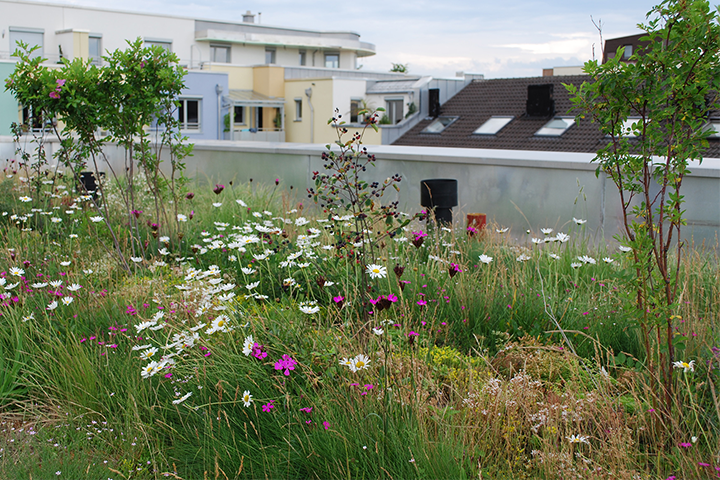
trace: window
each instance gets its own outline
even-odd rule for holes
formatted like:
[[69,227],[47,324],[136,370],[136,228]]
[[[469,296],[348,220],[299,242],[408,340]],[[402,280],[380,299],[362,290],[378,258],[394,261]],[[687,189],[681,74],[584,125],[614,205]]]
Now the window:
[[51,122],[47,122],[39,115],[34,115],[33,110],[29,107],[26,106],[22,108],[22,122],[23,126],[27,127],[27,130],[31,130],[34,132],[39,132],[43,130],[43,126],[47,129]]
[[340,68],[339,61],[340,57],[338,53],[326,53],[325,56],[325,68],[332,68],[336,69]]
[[295,99],[295,121],[302,121],[302,99]]
[[477,129],[472,133],[480,135],[493,135],[497,134],[500,130],[513,120],[514,117],[510,116],[493,116],[485,122]]
[[[638,117],[632,117],[623,121],[620,132],[621,137],[629,138],[633,138],[637,137],[636,133],[633,130],[633,126],[637,123],[638,128],[641,128],[640,121],[641,119]],[[612,134],[607,134],[605,138],[610,138]]]
[[172,51],[172,40],[165,39],[145,38],[144,41],[144,45],[147,47],[158,46],[163,48],[169,51]]
[[201,99],[179,99],[180,104],[178,110],[178,118],[181,130],[200,130],[200,109]]
[[438,117],[425,128],[421,133],[440,133],[446,129],[450,125],[456,121],[460,117]]
[[245,108],[242,106],[234,106],[234,110],[233,121],[234,125],[243,125],[246,123],[245,118]]
[[623,59],[628,59],[632,56],[633,50],[633,45],[629,44],[631,45],[624,45],[624,48]]
[[572,126],[575,122],[574,118],[559,117],[555,117],[547,123],[540,129],[534,134],[537,136],[560,136]]
[[710,119],[710,121],[705,125],[704,130],[706,131],[710,131],[708,138],[713,139],[720,139],[720,119]]
[[276,50],[273,48],[266,48],[265,53],[265,64],[275,64],[276,62]]
[[210,44],[210,61],[214,63],[231,63],[231,45],[214,45]]
[[88,54],[89,58],[93,64],[98,65],[102,62],[102,36],[99,34],[90,34],[88,39],[88,43],[89,49]]
[[44,30],[40,29],[19,27],[10,27],[9,30],[11,55],[18,47],[18,42],[25,42],[29,47],[38,46],[40,47],[32,54],[30,58],[44,57]]
[[638,128],[642,127],[641,126],[640,118],[629,118],[623,122],[621,134],[624,137],[629,138],[633,138],[638,137],[633,130],[633,127],[636,123]]
[[363,120],[361,115],[359,115],[359,111],[362,110],[362,100],[356,99],[351,99],[350,110],[350,123],[361,123]]
[[306,59],[307,55],[305,50],[300,50],[299,53],[299,65],[301,66],[305,66],[306,64]]
[[386,100],[386,115],[390,121],[391,124],[396,124],[403,120],[403,100],[399,99],[400,100]]

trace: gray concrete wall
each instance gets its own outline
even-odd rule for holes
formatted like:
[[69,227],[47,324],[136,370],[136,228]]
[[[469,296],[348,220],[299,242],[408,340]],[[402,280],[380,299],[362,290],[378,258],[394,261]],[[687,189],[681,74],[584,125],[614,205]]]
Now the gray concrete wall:
[[[370,152],[376,155],[375,169],[368,169],[367,179],[380,181],[397,173],[403,177],[399,193],[392,191],[387,201],[399,199],[404,210],[410,212],[420,211],[420,181],[430,178],[453,178],[459,181],[459,206],[454,209],[456,224],[462,225],[465,213],[484,213],[500,225],[512,227],[515,237],[524,238],[526,228],[537,230],[547,226],[566,232],[571,228],[576,231],[580,228],[572,222],[573,217],[589,220],[584,228],[598,240],[610,240],[622,226],[620,202],[616,187],[604,174],[596,177],[592,154],[389,146],[370,147]],[[241,182],[251,178],[255,181],[270,183],[276,178],[303,191],[313,185],[312,172],[324,169],[320,156],[326,147],[319,145],[291,144],[263,144],[256,142],[197,142],[194,155],[188,162],[188,171],[219,181],[232,177]],[[699,243],[705,241],[715,245],[720,232],[720,159],[705,159],[702,165],[691,165],[692,174],[685,179],[683,186],[687,223],[683,235]]]
[[[391,191],[386,201],[400,200],[402,210],[409,212],[419,211],[420,181],[432,178],[453,178],[459,181],[459,206],[453,210],[457,226],[463,225],[465,213],[484,213],[498,224],[512,228],[513,237],[525,239],[525,229],[538,230],[547,226],[563,232],[580,229],[572,221],[573,217],[588,220],[585,229],[598,241],[610,241],[622,225],[620,204],[616,186],[602,174],[596,178],[592,154],[548,152],[412,147],[382,145],[368,148],[376,157],[375,168],[368,168],[367,179],[381,181],[397,173],[403,177],[399,192]],[[196,141],[193,156],[187,159],[187,175],[208,183],[246,182],[251,178],[256,182],[271,184],[279,177],[285,186],[293,185],[298,199],[307,205],[309,201],[303,191],[313,186],[312,171],[323,171],[321,156],[325,145],[278,143],[214,141]],[[701,165],[691,165],[691,173],[683,182],[687,225],[683,232],[683,237],[715,246],[720,235],[720,159],[705,159]],[[108,150],[108,155],[118,171],[123,171],[121,152]],[[12,148],[0,140],[0,157],[12,158]]]

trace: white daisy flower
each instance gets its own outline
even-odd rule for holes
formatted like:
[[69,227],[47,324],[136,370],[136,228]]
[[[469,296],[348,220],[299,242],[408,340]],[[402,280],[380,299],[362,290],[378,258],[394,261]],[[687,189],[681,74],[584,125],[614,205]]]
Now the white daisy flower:
[[245,390],[243,393],[242,399],[245,407],[250,407],[250,406],[253,401],[252,396],[249,391]]
[[177,404],[176,405],[181,403],[188,399],[192,394],[192,392],[188,392],[183,396],[177,399],[172,401],[173,404]]
[[366,273],[369,274],[372,279],[379,278],[385,278],[387,275],[387,268],[383,266],[375,264],[371,264],[366,267]]
[[491,263],[493,259],[493,257],[488,256],[484,254],[483,254],[479,256],[480,263],[481,262],[487,264]]

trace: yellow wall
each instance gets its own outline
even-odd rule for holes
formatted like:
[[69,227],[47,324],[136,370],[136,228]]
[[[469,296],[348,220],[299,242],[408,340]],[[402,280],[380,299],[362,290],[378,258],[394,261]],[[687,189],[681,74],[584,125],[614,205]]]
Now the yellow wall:
[[257,66],[253,68],[253,90],[258,93],[272,97],[283,97],[284,93],[284,68],[275,66]]
[[[314,116],[314,143],[327,143],[335,140],[328,135],[335,130],[327,125],[327,121],[332,115],[332,79],[303,79],[299,80],[289,80],[285,83],[286,141],[300,143],[312,143],[311,134],[311,121]],[[295,99],[302,99],[302,121],[296,121],[295,113]],[[314,115],[312,114],[308,98],[304,93],[307,88],[312,88],[312,96],[311,101],[314,108]]]
[[249,67],[233,66],[225,64],[209,64],[208,69],[212,71],[228,72],[228,89],[247,90],[254,90],[253,81],[253,67]]
[[87,60],[89,55],[89,36],[88,32],[83,32],[76,31],[72,32],[73,40],[73,50],[72,54],[74,58],[82,58],[83,60]]
[[[318,79],[309,79],[287,80],[285,84],[285,123],[286,133],[285,137],[287,142],[304,143],[314,143],[331,144],[338,140],[338,132],[336,128],[328,124],[328,120],[334,115],[335,103],[340,99],[335,99],[333,94],[335,80],[331,78],[320,78]],[[376,133],[372,128],[368,127],[363,134],[363,144],[372,145],[380,145],[382,137],[380,130]],[[312,89],[312,96],[311,101],[314,108],[314,133],[311,133],[311,111],[305,91],[308,87]],[[295,99],[302,99],[302,121],[295,121]],[[362,129],[350,127],[348,133],[342,139],[349,140],[355,131],[362,131]],[[314,134],[314,141],[310,138]]]

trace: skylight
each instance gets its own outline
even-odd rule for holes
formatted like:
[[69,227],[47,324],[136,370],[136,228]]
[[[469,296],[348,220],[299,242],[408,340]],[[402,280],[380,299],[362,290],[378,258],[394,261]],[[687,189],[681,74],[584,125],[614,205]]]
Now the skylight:
[[440,133],[443,131],[459,117],[438,117],[425,128],[421,133]]
[[633,138],[637,136],[633,130],[633,125],[640,122],[640,118],[629,118],[623,122],[622,129],[622,137]]
[[485,122],[478,128],[472,133],[482,135],[493,135],[497,134],[500,130],[515,118],[511,116],[493,116]]
[[711,119],[705,126],[705,131],[710,131],[708,138],[716,139],[720,138],[720,119]]
[[537,136],[560,136],[572,126],[575,122],[574,118],[560,117],[555,117],[547,123],[540,129],[534,134]]
[[[633,129],[633,125],[640,122],[642,120],[638,117],[632,117],[623,121],[623,123],[621,127],[620,136],[626,138],[636,138],[637,136]],[[608,133],[605,138],[609,138],[612,136]]]

